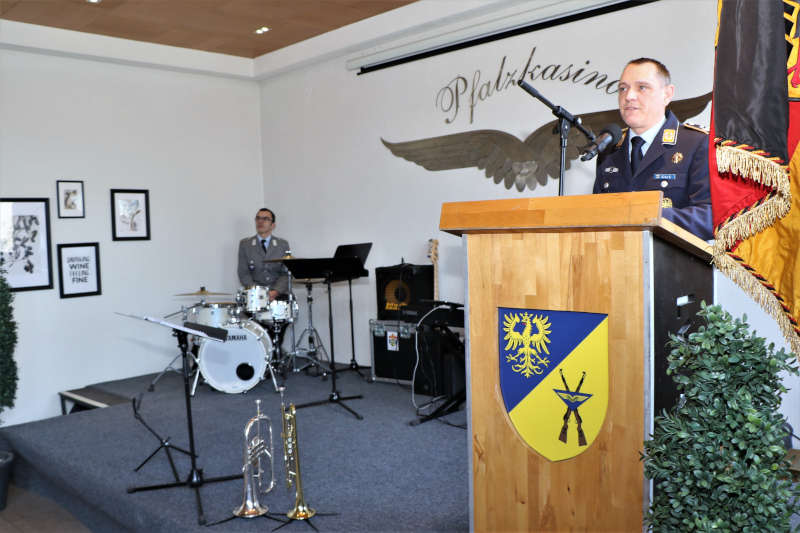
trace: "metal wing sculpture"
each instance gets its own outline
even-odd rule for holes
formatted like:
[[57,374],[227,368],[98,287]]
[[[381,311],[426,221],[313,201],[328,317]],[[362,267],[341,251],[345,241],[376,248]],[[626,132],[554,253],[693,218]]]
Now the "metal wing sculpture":
[[[545,185],[548,177],[555,179],[559,178],[560,155],[560,139],[557,133],[557,120],[553,120],[534,130],[524,141],[508,133],[497,130],[477,130],[405,142],[393,143],[381,139],[382,143],[395,155],[433,171],[475,167],[485,171],[485,176],[498,184],[503,183],[507,190],[514,186],[521,192],[527,187],[532,190],[538,185]],[[702,112],[711,99],[711,92],[697,97],[672,102],[669,107],[681,122]],[[609,123],[619,122],[620,118],[618,108],[580,115],[582,124],[592,132],[597,132]],[[579,157],[578,145],[586,145],[586,138],[577,130],[572,127],[568,139],[566,169],[570,169],[570,163]]]

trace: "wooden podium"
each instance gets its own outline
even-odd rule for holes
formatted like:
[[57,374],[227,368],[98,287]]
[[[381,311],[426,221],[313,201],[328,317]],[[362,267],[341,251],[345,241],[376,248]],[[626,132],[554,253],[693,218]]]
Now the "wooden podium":
[[[649,505],[651,485],[644,477],[640,454],[645,439],[651,434],[654,413],[673,404],[677,396],[670,380],[664,375],[667,332],[693,328],[692,319],[702,300],[713,302],[713,284],[710,245],[661,217],[661,191],[631,193],[447,203],[442,208],[440,230],[462,236],[467,258],[467,336],[468,426],[471,450],[470,505],[471,531],[642,531],[643,514]],[[609,396],[605,420],[596,438],[583,453],[563,461],[550,461],[527,445],[512,425],[499,388],[498,307],[601,313],[608,315]]]

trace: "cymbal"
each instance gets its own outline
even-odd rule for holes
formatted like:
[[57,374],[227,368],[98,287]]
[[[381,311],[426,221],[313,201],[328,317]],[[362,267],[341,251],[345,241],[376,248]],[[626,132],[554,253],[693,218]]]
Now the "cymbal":
[[262,260],[262,262],[267,263],[281,262],[288,259],[299,259],[292,256],[284,256],[284,257],[272,259],[266,259]]
[[308,284],[321,283],[327,280],[324,278],[293,278],[293,284]]
[[222,296],[229,295],[232,293],[213,292],[207,291],[205,287],[200,287],[200,290],[195,292],[189,293],[183,293],[175,294],[175,296],[199,296],[201,297],[213,295],[218,295]]

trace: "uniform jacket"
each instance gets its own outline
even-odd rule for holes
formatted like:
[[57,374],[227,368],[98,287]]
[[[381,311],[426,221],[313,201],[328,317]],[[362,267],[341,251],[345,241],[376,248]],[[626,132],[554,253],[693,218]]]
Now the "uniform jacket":
[[285,294],[288,290],[288,278],[281,262],[264,263],[264,259],[278,259],[285,256],[290,249],[289,243],[284,239],[272,235],[267,252],[263,251],[260,240],[256,234],[241,240],[239,244],[238,261],[238,275],[240,282],[243,286],[256,285],[266,286]]
[[666,121],[645,154],[635,176],[631,176],[628,136],[632,134],[629,129],[611,153],[598,157],[593,193],[599,193],[662,190],[664,194],[663,216],[705,240],[713,239],[710,190],[708,172],[708,134],[681,124],[672,112],[667,112]]

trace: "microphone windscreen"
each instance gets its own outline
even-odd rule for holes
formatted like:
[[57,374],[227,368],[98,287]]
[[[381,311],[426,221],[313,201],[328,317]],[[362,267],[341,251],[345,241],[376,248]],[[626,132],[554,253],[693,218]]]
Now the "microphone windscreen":
[[607,133],[611,136],[611,140],[610,144],[614,145],[621,139],[622,135],[622,130],[616,123],[612,123],[605,126],[601,132],[601,136],[603,133]]

